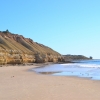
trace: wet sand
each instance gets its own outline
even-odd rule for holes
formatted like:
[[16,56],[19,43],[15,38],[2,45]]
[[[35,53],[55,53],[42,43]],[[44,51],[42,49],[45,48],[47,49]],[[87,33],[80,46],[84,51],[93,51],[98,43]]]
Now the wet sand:
[[100,100],[100,81],[95,81],[81,78],[71,77],[60,76],[56,76],[37,74],[31,71],[27,71],[27,70],[35,67],[40,67],[39,66],[34,66],[36,65],[32,66],[14,66],[4,67],[0,67],[0,100]]

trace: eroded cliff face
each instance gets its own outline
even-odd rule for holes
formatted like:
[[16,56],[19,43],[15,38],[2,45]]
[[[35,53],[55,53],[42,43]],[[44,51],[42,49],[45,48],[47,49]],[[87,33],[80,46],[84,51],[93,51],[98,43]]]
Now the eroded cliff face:
[[48,47],[33,41],[33,40],[28,38],[24,38],[22,35],[14,34],[11,33],[7,31],[3,32],[0,32],[0,64],[16,64],[31,63],[35,63],[33,62],[37,63],[52,62],[63,62],[64,60],[64,58],[57,52]]

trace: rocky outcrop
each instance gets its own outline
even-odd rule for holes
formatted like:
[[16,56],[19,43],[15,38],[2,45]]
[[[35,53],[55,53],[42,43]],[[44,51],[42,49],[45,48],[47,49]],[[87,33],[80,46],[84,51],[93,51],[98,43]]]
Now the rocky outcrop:
[[79,60],[86,60],[91,59],[87,57],[82,55],[63,55],[65,60],[66,61]]
[[8,30],[6,31],[1,32],[0,30],[0,64],[16,64],[31,63],[37,63],[52,62],[59,62],[57,61],[61,62],[65,60],[64,59],[59,53],[44,45],[33,41],[32,39],[23,37],[22,35],[14,34],[10,33]]

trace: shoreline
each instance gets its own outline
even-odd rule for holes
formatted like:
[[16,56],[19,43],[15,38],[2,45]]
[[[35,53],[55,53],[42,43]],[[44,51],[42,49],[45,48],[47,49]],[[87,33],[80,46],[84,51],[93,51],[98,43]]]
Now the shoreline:
[[33,65],[31,66],[14,66],[4,67],[0,67],[0,81],[1,79],[0,86],[0,100],[100,100],[100,81],[90,80],[82,78],[75,77],[59,76],[45,75],[41,74],[37,74],[34,72],[27,71],[32,68],[40,67],[40,65]]

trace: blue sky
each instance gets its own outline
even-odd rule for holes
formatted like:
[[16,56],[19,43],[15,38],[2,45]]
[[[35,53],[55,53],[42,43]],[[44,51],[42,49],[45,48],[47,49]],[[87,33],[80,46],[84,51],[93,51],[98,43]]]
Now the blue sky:
[[38,42],[48,46],[52,48],[62,54],[69,54],[84,55],[88,57],[93,55],[93,58],[100,58],[100,45],[99,47],[100,41],[100,0],[0,0],[0,30],[3,31],[7,29],[11,32],[14,33],[19,34],[32,39],[36,42]]

